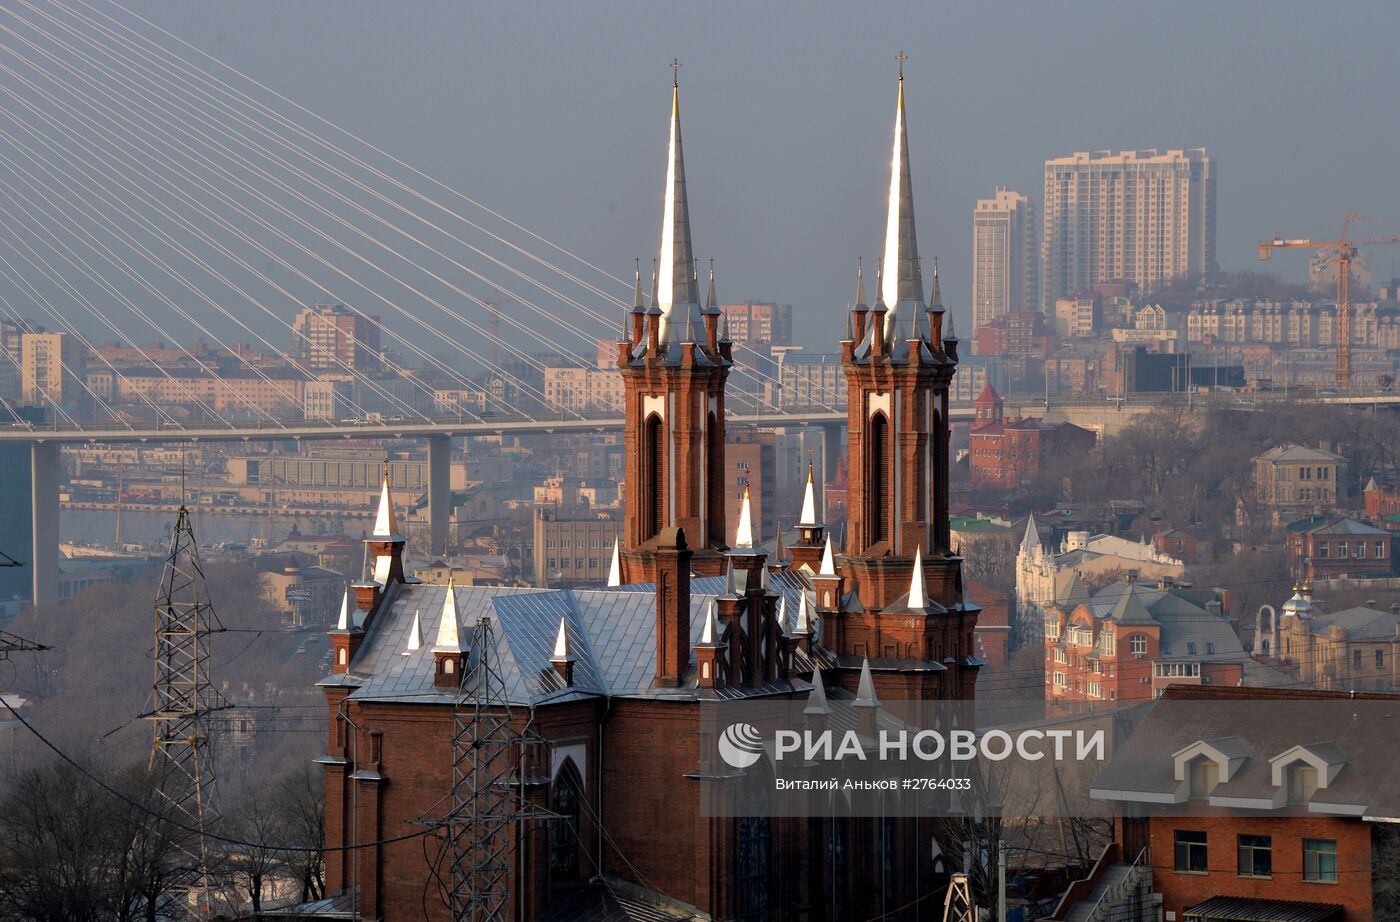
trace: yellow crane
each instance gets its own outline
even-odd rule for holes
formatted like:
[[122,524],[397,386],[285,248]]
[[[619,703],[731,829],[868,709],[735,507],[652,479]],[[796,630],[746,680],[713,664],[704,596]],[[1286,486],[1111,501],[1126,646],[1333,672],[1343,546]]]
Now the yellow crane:
[[1277,237],[1260,242],[1258,250],[1260,260],[1270,260],[1273,250],[1296,248],[1327,251],[1332,255],[1336,276],[1336,386],[1339,391],[1346,391],[1351,389],[1351,361],[1352,343],[1351,320],[1350,268],[1360,246],[1393,244],[1400,243],[1400,235],[1365,238],[1352,238],[1349,233],[1352,220],[1364,220],[1364,215],[1349,213],[1344,216],[1342,233],[1338,241],[1315,241],[1307,239],[1285,239]]

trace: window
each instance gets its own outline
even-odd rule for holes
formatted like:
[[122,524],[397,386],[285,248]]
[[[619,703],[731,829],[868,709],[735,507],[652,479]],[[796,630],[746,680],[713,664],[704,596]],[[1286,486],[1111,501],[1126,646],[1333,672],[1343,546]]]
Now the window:
[[1345,541],[1339,541],[1337,544],[1337,557],[1343,559],[1348,557],[1348,543]]
[[1386,557],[1386,542],[1383,540],[1376,540],[1374,543],[1374,555],[1377,559]]
[[1129,648],[1131,653],[1136,654],[1145,654],[1147,649],[1147,638],[1145,635],[1137,634],[1129,637]]
[[1187,646],[1188,650],[1188,653],[1193,655],[1197,653],[1197,644],[1194,642],[1188,642]]
[[1320,558],[1327,558],[1329,555],[1329,546],[1327,542],[1323,541],[1316,544],[1316,556]]
[[1190,797],[1195,798],[1207,798],[1219,781],[1219,767],[1216,762],[1206,757],[1202,756],[1190,762],[1189,769]]
[[1057,671],[1053,673],[1053,684],[1057,687],[1065,687],[1065,673],[1063,672]]
[[1272,857],[1271,836],[1240,834],[1238,838],[1238,875],[1248,877],[1272,877]]
[[1213,642],[1206,642],[1206,651],[1207,655],[1215,654],[1215,646]]
[[1286,776],[1287,790],[1287,803],[1296,804],[1306,803],[1317,789],[1318,774],[1315,768],[1310,765],[1296,763],[1288,767]]
[[1356,542],[1355,551],[1355,556],[1358,558],[1366,558],[1366,541],[1361,540]]
[[1186,830],[1175,830],[1175,870],[1179,872],[1202,873],[1207,872],[1207,835],[1206,831]]
[[1375,650],[1375,665],[1378,670],[1385,668],[1385,654],[1384,650]]
[[1362,652],[1360,649],[1353,651],[1353,666],[1358,669],[1362,666]]
[[1171,643],[1164,641],[1161,645],[1161,653],[1164,655],[1169,655],[1171,652]]
[[1303,856],[1304,862],[1303,879],[1307,881],[1328,882],[1338,882],[1337,853],[1337,840],[1313,839],[1303,839]]
[[553,887],[565,886],[578,882],[579,870],[579,820],[582,783],[573,759],[566,759],[554,784],[554,802],[552,806],[556,821],[550,824],[550,849],[549,860],[550,882]]

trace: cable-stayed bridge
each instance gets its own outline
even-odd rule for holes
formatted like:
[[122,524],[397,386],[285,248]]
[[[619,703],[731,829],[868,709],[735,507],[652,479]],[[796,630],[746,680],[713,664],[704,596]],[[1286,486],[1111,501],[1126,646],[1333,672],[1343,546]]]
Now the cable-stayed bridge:
[[[59,451],[64,444],[416,438],[428,444],[433,543],[446,536],[447,460],[451,437],[504,432],[583,432],[621,427],[612,413],[558,408],[542,383],[557,366],[596,371],[600,343],[616,341],[644,283],[645,265],[625,279],[328,121],[268,86],[217,61],[124,6],[76,0],[15,0],[0,7],[0,320],[31,321],[63,335],[86,357],[80,374],[60,355],[55,387],[35,385],[25,402],[41,408],[46,421],[36,424],[16,404],[0,401],[0,443],[28,443],[32,450],[35,599],[56,596]],[[795,393],[767,357],[737,342],[730,380],[734,425],[820,425],[835,448],[846,409],[830,384]],[[373,344],[354,333],[328,335],[296,320],[304,307],[324,302],[344,309],[354,331],[373,331]],[[0,348],[0,381],[33,376],[11,349]],[[328,404],[312,414],[307,388],[329,390]],[[638,237],[643,251],[655,225],[644,219]],[[119,360],[102,340],[123,342]]]

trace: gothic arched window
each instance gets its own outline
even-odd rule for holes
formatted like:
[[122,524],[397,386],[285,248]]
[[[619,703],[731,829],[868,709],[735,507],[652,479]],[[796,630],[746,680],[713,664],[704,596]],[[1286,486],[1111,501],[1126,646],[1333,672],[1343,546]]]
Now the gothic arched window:
[[566,759],[554,782],[552,810],[556,817],[550,824],[550,840],[549,863],[551,887],[567,886],[576,883],[579,876],[579,818],[583,786],[577,769],[572,759]]
[[735,850],[738,918],[741,922],[765,922],[770,918],[769,879],[772,831],[770,817],[757,814],[769,808],[765,794],[773,788],[772,775],[765,760],[761,760],[748,773],[741,785],[739,806],[742,812],[756,814],[741,816],[736,823],[737,846]]
[[648,538],[659,534],[664,526],[664,516],[661,499],[662,485],[664,481],[664,438],[661,418],[654,414],[649,416],[644,428],[642,452],[643,458],[640,497],[643,508],[642,520],[645,525]]
[[878,412],[871,417],[869,425],[869,457],[870,469],[869,476],[870,494],[868,501],[871,505],[869,523],[871,544],[889,540],[891,532],[891,473],[889,469],[890,455],[888,444],[888,424],[885,415]]

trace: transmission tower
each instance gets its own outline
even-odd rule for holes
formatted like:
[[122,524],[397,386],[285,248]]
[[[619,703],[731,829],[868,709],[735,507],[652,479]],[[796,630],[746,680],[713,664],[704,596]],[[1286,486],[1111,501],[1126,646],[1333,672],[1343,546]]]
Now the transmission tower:
[[496,659],[491,618],[480,617],[475,634],[476,666],[461,684],[454,702],[453,773],[452,809],[445,822],[448,834],[450,906],[454,922],[504,922],[507,918],[516,825],[525,821],[550,818],[549,812],[532,808],[525,799],[526,785],[540,742],[527,721],[524,729],[517,729]]
[[214,772],[207,716],[222,704],[211,684],[209,672],[209,639],[211,630],[222,628],[210,602],[187,506],[181,503],[155,604],[153,708],[149,718],[153,724],[153,743],[150,765],[160,799],[167,805],[171,822],[198,832],[176,835],[172,844],[188,859],[180,870],[182,881],[198,898],[202,915],[209,911],[209,862],[204,831],[216,819]]

